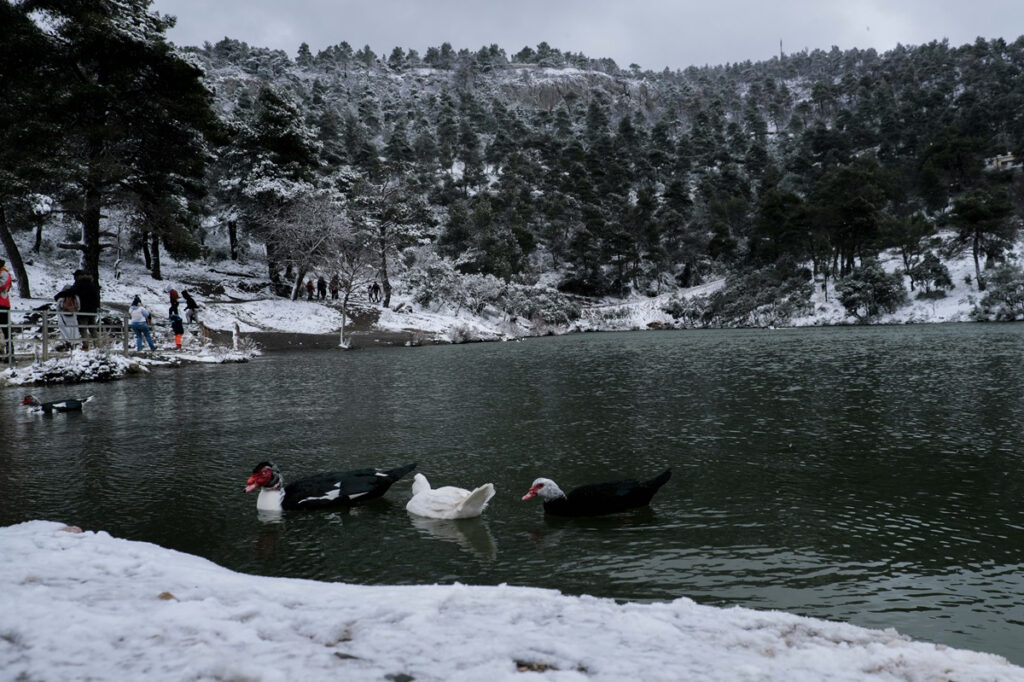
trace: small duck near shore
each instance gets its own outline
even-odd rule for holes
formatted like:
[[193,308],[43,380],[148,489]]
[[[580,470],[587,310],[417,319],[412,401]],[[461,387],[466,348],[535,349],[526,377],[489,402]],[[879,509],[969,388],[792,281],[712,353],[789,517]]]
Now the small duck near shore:
[[93,395],[82,398],[68,398],[56,401],[44,402],[39,401],[35,396],[27,395],[22,401],[22,405],[28,407],[30,412],[36,412],[47,414],[82,411],[84,404],[93,399]]

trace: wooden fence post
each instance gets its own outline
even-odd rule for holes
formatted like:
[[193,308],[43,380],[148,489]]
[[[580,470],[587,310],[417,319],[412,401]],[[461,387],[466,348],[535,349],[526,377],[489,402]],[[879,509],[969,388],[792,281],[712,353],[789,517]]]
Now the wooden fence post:
[[48,359],[48,340],[49,330],[48,321],[49,319],[47,310],[42,310],[42,325],[41,329],[42,337],[42,362],[46,362]]

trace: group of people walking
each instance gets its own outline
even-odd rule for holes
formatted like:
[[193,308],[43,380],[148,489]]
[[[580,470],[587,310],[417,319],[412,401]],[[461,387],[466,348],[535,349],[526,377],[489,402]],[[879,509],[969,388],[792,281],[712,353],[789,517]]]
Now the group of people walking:
[[[54,295],[53,299],[57,304],[57,324],[61,337],[68,348],[74,348],[80,343],[83,350],[89,349],[91,339],[94,346],[99,339],[102,323],[100,316],[100,288],[90,273],[80,268],[73,273],[74,281]],[[185,323],[194,324],[199,322],[199,306],[194,297],[187,291],[180,292],[170,289],[168,317],[174,336],[176,349],[181,350]],[[0,259],[0,361],[10,361],[13,356],[13,345],[10,332],[11,291],[13,284],[13,279],[4,259]],[[128,309],[129,327],[135,336],[137,350],[142,351],[144,339],[150,350],[157,350],[152,334],[152,314],[143,304],[140,296],[135,295]],[[185,318],[183,321],[179,308],[183,301],[185,309]]]
[[[88,349],[87,335],[95,341],[99,336],[100,322],[99,318],[100,292],[91,275],[83,270],[75,270],[74,283],[56,294],[58,328],[64,341],[73,346],[81,340],[83,351]],[[178,308],[184,300],[186,318],[189,323],[198,323],[199,305],[188,291],[182,291],[180,295],[174,288],[169,291],[169,303],[168,316],[175,339],[175,348],[181,350],[184,331],[184,322]],[[157,350],[152,334],[152,314],[143,304],[140,296],[136,295],[128,308],[129,326],[135,337],[137,351],[142,351],[144,339],[150,350]]]
[[[315,281],[312,276],[307,279],[305,286],[308,301],[321,300],[326,300],[329,285],[331,300],[338,300],[340,289],[340,283],[338,275],[334,275],[331,279],[329,284],[321,274]],[[373,303],[381,301],[382,294],[380,284],[375,281],[367,288],[367,295],[369,302]]]
[[326,300],[329,287],[332,300],[336,300],[339,298],[340,282],[338,275],[332,276],[329,285],[325,278],[321,275],[317,279],[315,283],[312,277],[308,278],[305,287],[307,291],[307,300],[312,301],[316,299],[322,300]]
[[[191,324],[199,322],[198,314],[199,306],[189,292],[184,290],[180,294],[172,288],[169,292],[169,301],[168,316],[174,336],[176,350],[181,350],[184,331],[184,324],[180,312],[181,300],[185,303],[187,323]],[[139,296],[135,296],[129,309],[130,327],[135,335],[137,352],[143,349],[143,338],[151,350],[155,351],[156,347],[151,333],[152,313],[143,305]]]

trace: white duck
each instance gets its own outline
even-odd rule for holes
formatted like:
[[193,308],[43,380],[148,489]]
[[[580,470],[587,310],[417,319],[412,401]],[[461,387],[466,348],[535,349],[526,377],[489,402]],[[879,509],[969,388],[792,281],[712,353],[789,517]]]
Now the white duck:
[[471,518],[480,516],[495,493],[493,484],[487,483],[471,491],[465,489],[449,486],[433,489],[424,475],[417,473],[414,477],[412,485],[413,496],[406,505],[407,511],[418,516],[437,519],[458,519]]

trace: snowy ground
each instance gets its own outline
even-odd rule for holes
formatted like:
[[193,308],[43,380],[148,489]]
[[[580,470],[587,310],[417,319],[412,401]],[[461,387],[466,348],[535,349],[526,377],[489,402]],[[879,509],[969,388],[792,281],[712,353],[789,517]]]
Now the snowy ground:
[[1024,681],[1024,670],[997,656],[911,641],[891,630],[879,631],[774,612],[701,606],[684,597],[670,603],[638,604],[588,597],[569,597],[552,590],[507,586],[364,586],[242,575],[187,554],[40,520],[0,529],[0,678],[7,680],[146,680],[150,682],[193,680],[275,681],[314,680],[498,681],[535,679],[561,681],[785,680],[789,681],[888,680]]
[[[954,288],[946,292],[945,297],[937,299],[917,299],[918,291],[908,293],[908,302],[895,312],[882,314],[874,322],[881,324],[923,323],[936,322],[966,322],[972,320],[971,313],[983,295],[974,284],[967,284],[968,276],[973,283],[975,275],[973,263],[968,254],[946,262]],[[855,323],[855,318],[848,315],[836,296],[833,279],[828,281],[828,293],[823,292],[820,285],[816,286],[812,296],[813,312],[807,316],[792,320],[793,326],[807,326]],[[890,252],[879,259],[886,272],[893,272],[902,267],[902,262]],[[1020,252],[1023,245],[1018,244],[1018,248],[1007,255],[1008,259],[1016,260],[1015,252]]]

